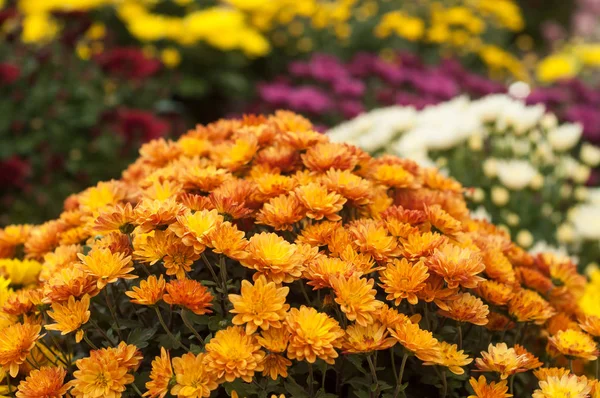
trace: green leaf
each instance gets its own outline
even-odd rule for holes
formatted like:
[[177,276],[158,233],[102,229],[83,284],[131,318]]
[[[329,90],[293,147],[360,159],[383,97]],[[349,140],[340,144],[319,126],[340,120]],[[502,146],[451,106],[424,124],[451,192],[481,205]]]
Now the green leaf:
[[368,373],[364,366],[363,365],[363,360],[358,356],[352,355],[348,355],[346,358],[354,367],[362,373],[366,375]]
[[308,394],[307,393],[293,378],[289,377],[288,377],[284,383],[284,387],[287,392],[293,397],[304,398],[309,398]]
[[209,92],[209,87],[206,80],[194,76],[186,75],[181,80],[177,88],[176,89],[179,94],[184,97],[196,97],[196,98],[205,96]]
[[151,339],[156,333],[158,327],[152,327],[154,328],[136,329],[131,331],[127,338],[127,343],[132,344],[139,348],[144,348],[148,346],[148,343]]

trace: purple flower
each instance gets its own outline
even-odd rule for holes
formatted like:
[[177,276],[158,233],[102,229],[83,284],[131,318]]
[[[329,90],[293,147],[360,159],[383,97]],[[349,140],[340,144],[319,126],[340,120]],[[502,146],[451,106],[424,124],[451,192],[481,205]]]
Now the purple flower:
[[405,73],[402,72],[401,68],[396,65],[386,62],[378,58],[373,65],[373,69],[374,73],[382,79],[387,82],[395,85],[401,83],[405,80]]
[[340,109],[343,114],[345,118],[353,118],[357,116],[361,113],[364,112],[364,108],[361,102],[356,100],[343,100],[339,105]]
[[373,73],[374,64],[378,58],[373,54],[362,52],[355,55],[347,66],[347,69],[352,76],[360,78],[364,78]]
[[439,98],[445,100],[451,99],[459,93],[458,85],[450,78],[438,72],[422,72],[413,74],[413,79],[411,79],[413,84],[418,91],[422,91],[426,95],[428,94]]
[[275,82],[273,83],[263,83],[258,85],[258,93],[261,99],[271,105],[275,107],[286,106],[288,102],[290,95],[293,90],[287,83],[279,82]]
[[542,103],[550,107],[554,107],[559,105],[569,100],[569,94],[564,88],[556,87],[547,87],[545,88],[540,88],[534,89],[526,99],[526,104],[533,104]]
[[327,94],[318,88],[309,86],[304,86],[293,89],[288,95],[288,104],[291,109],[295,111],[321,114],[331,110],[333,107],[333,102]]
[[288,68],[289,73],[293,76],[306,78],[305,77],[310,77],[310,67],[307,63],[299,61],[293,61],[295,62],[291,62]]
[[588,140],[597,144],[600,144],[600,113],[596,106],[584,105],[575,105],[568,109],[565,114],[565,120],[572,122],[578,122],[582,124],[583,128],[583,136]]
[[310,76],[311,76],[318,81],[325,82],[333,82],[341,77],[348,76],[348,72],[336,57],[325,54],[315,54],[309,62]]
[[460,79],[462,87],[463,85],[469,93],[477,97],[485,96],[490,94],[499,93],[504,93],[508,90],[504,85],[490,80],[481,76],[470,73],[466,73]]
[[346,96],[359,97],[363,95],[365,91],[365,86],[363,82],[359,80],[341,79],[337,80],[333,83],[333,88],[335,93],[340,96]]

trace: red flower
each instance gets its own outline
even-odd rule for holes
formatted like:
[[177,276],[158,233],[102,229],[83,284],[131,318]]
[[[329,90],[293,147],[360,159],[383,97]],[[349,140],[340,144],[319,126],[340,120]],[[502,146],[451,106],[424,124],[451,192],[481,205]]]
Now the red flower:
[[126,139],[127,145],[138,139],[144,142],[161,137],[167,133],[169,127],[167,123],[153,114],[147,111],[131,109],[123,109],[117,112],[116,131]]
[[153,75],[161,68],[161,64],[159,60],[153,59],[146,57],[140,49],[134,48],[124,47],[122,48],[116,48],[105,52],[97,56],[96,60],[103,70],[110,74],[130,79],[143,79]]
[[13,156],[4,160],[0,160],[0,186],[13,186],[22,187],[26,176],[30,173],[31,167],[28,161],[21,159],[18,156],[14,155]]
[[4,85],[12,84],[14,82],[19,78],[20,74],[20,69],[16,66],[12,64],[8,63],[0,63],[0,82]]

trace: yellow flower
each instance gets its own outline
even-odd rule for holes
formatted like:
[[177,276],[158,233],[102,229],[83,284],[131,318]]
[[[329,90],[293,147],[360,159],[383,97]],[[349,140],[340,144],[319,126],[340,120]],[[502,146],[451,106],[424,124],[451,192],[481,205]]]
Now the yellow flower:
[[210,397],[211,391],[216,389],[218,385],[214,375],[209,370],[206,364],[206,354],[202,354],[195,355],[192,353],[188,353],[178,358],[173,358],[173,367],[176,378],[176,383],[170,391],[171,394],[180,397],[187,397],[191,398]]
[[485,376],[480,376],[477,380],[471,376],[469,382],[474,391],[475,395],[471,395],[467,398],[509,398],[514,395],[508,393],[508,388],[506,380],[502,380],[499,382],[492,382],[488,385]]
[[585,378],[581,379],[575,375],[563,375],[562,377],[550,376],[545,380],[539,382],[539,388],[534,391],[532,398],[550,398],[559,397],[582,398],[588,397],[591,390],[591,386],[587,382]]
[[551,83],[557,80],[571,78],[577,75],[579,68],[576,58],[566,54],[554,54],[545,58],[538,63],[536,67],[536,76],[538,80],[544,83]]
[[560,331],[553,336],[548,338],[549,343],[558,351],[569,358],[582,358],[588,360],[595,360],[598,355],[598,349],[596,343],[591,336],[583,332],[571,329],[567,329]]
[[112,253],[109,249],[103,248],[99,248],[91,250],[89,255],[77,254],[83,265],[82,268],[84,272],[95,278],[97,282],[98,289],[103,289],[107,284],[116,282],[119,278],[126,279],[134,279],[138,277],[129,273],[135,270],[131,263],[131,256],[126,256],[122,253]]
[[173,376],[173,369],[171,363],[170,353],[162,346],[160,356],[155,357],[151,365],[150,380],[145,385],[148,391],[143,395],[152,398],[164,398],[169,390],[169,385]]
[[440,356],[441,354],[439,342],[430,331],[424,330],[419,328],[418,324],[412,323],[411,320],[404,316],[403,320],[401,319],[389,328],[391,334],[404,348],[412,353],[421,360],[427,362],[435,362],[440,361]]
[[517,353],[514,348],[508,348],[506,343],[499,343],[495,345],[490,344],[487,352],[483,351],[481,353],[481,358],[476,358],[476,365],[479,370],[499,373],[502,380],[503,380],[516,373],[528,371],[523,366],[523,358],[519,355]]
[[79,328],[89,321],[90,315],[89,307],[90,303],[90,297],[86,294],[80,301],[76,301],[74,297],[70,297],[66,304],[56,303],[52,304],[52,310],[47,313],[57,323],[44,326],[48,330],[56,330],[61,331],[61,335],[65,335],[75,331],[77,331],[75,341],[80,342],[85,332]]
[[469,364],[474,360],[466,355],[463,350],[458,350],[458,346],[455,344],[450,344],[446,342],[441,342],[439,347],[440,349],[440,356],[437,360],[430,362],[425,362],[424,365],[441,365],[447,367],[453,373],[459,375],[464,374],[464,370],[462,367]]
[[375,280],[362,278],[358,274],[354,274],[349,278],[332,278],[332,285],[335,295],[335,302],[339,304],[341,309],[349,320],[354,321],[359,325],[366,326],[373,322],[373,316],[377,309],[384,304],[375,298],[377,291],[373,288]]
[[194,213],[188,213],[182,216],[177,217],[177,223],[171,225],[170,229],[174,231],[186,246],[193,246],[197,254],[202,253],[206,247],[208,234],[220,224],[224,221],[223,217],[215,210],[202,210]]
[[42,266],[38,261],[32,260],[4,259],[0,259],[0,273],[10,280],[12,285],[29,285],[37,282]]
[[73,372],[74,379],[67,384],[73,389],[69,392],[76,398],[101,397],[117,398],[121,397],[126,388],[126,385],[131,384],[134,380],[134,376],[129,373],[129,367],[117,360],[117,359],[111,351],[103,350],[91,351],[89,356],[76,361],[77,370]]
[[296,245],[291,244],[276,234],[263,232],[254,235],[249,239],[249,243],[246,249],[248,256],[240,261],[242,265],[259,271],[253,275],[255,279],[263,275],[268,279],[278,284],[283,282],[290,283],[301,276],[303,268],[303,258]]
[[48,13],[33,13],[26,15],[23,21],[23,28],[21,38],[25,43],[32,43],[45,42],[53,39],[58,31],[58,26]]
[[555,311],[548,302],[543,299],[538,293],[527,289],[524,289],[514,294],[508,305],[509,314],[515,319],[520,322],[533,322],[537,324],[543,324],[548,319],[554,315]]
[[175,68],[180,64],[181,60],[181,56],[178,50],[172,47],[170,47],[162,50],[160,55],[162,63],[168,68]]
[[379,38],[385,38],[389,36],[393,33],[410,41],[417,41],[423,36],[425,27],[423,20],[408,15],[402,11],[394,11],[384,14],[381,18],[381,20],[375,29],[375,36]]
[[415,263],[408,262],[406,258],[395,259],[390,263],[388,263],[385,269],[380,272],[380,279],[382,283],[378,284],[388,293],[386,300],[393,301],[396,306],[400,305],[403,299],[407,299],[410,304],[415,305],[418,303],[418,298],[415,293],[421,291],[425,286],[425,282],[429,276],[428,269],[421,260]]
[[150,306],[155,304],[161,300],[165,291],[166,283],[162,275],[160,275],[158,279],[153,274],[146,279],[140,282],[140,286],[131,288],[134,291],[128,291],[124,293],[131,298],[131,302],[141,305],[146,305]]
[[373,322],[366,326],[362,326],[357,324],[351,325],[346,329],[343,344],[344,353],[364,353],[376,350],[384,350],[389,348],[396,344],[396,339],[389,337],[389,333],[386,326],[378,322]]
[[223,330],[218,331],[213,339],[205,346],[206,352],[206,364],[209,371],[214,373],[220,381],[226,381],[231,382],[238,378],[250,383],[255,373],[263,370],[263,366],[262,362],[265,355],[257,341],[255,336],[251,335],[247,335],[241,327],[233,326]]
[[25,380],[21,381],[18,387],[16,394],[16,398],[39,398],[43,397],[48,398],[61,398],[67,393],[68,387],[64,383],[64,379],[67,373],[65,369],[54,367],[43,367],[38,370],[32,370]]
[[304,207],[307,209],[306,216],[311,219],[320,220],[326,218],[331,221],[337,221],[341,219],[341,217],[338,213],[343,207],[347,200],[337,193],[328,191],[326,187],[318,183],[309,183],[309,184],[298,187],[294,192],[296,196]]
[[268,282],[264,276],[259,276],[253,285],[245,279],[241,284],[241,295],[229,294],[229,301],[233,304],[234,308],[229,312],[236,314],[231,321],[235,325],[242,325],[246,324],[246,334],[253,334],[259,327],[267,331],[270,327],[281,328],[286,312],[289,308],[289,305],[285,303],[289,288],[285,287],[278,288],[274,282]]
[[6,327],[0,331],[0,366],[13,377],[17,376],[19,369],[19,365],[23,364],[36,342],[40,337],[41,326],[29,323],[22,324],[18,323],[10,326]]
[[443,277],[447,283],[449,288],[455,288],[459,286],[467,288],[475,288],[479,282],[485,280],[477,275],[486,269],[480,254],[468,248],[463,248],[450,244],[446,244],[440,249],[435,249],[434,254],[428,260],[427,264],[431,271]]
[[292,308],[289,312],[286,318],[286,327],[291,336],[287,353],[290,359],[305,360],[313,364],[318,357],[329,364],[333,364],[338,355],[335,349],[341,347],[341,339],[344,335],[344,331],[340,328],[338,323],[326,314],[317,312],[317,310],[303,305],[300,309]]
[[447,309],[441,309],[437,312],[442,315],[460,322],[468,322],[473,324],[482,326],[488,323],[487,317],[489,313],[489,309],[487,305],[484,305],[480,299],[468,293],[461,293],[454,299],[446,301]]

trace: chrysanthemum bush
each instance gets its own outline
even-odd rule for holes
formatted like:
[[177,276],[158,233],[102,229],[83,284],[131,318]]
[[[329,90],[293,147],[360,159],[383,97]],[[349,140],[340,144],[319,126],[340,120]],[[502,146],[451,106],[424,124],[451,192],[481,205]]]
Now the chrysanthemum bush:
[[597,305],[584,297],[586,281],[569,259],[549,254],[531,255],[515,244],[503,230],[469,215],[460,183],[412,161],[391,156],[374,158],[353,145],[329,142],[328,137],[313,131],[310,122],[292,113],[279,112],[270,117],[252,116],[197,127],[176,141],[155,140],[141,147],[139,159],[117,181],[103,182],[67,199],[61,218],[37,226],[13,224],[0,232],[2,323],[0,333],[0,364],[4,372],[2,386],[4,395],[23,397],[118,397],[122,396],[235,397],[372,397],[427,396],[465,397],[556,396],[558,390],[582,397],[599,393],[592,363],[598,356],[599,317],[586,315]]
[[[572,246],[577,237],[567,224],[568,210],[586,201],[590,194],[585,186],[590,174],[590,169],[600,163],[600,149],[590,144],[581,142],[582,126],[574,123],[558,123],[555,114],[546,111],[542,104],[530,106],[503,93],[472,101],[463,97],[418,111],[411,107],[399,107],[381,108],[359,116],[330,130],[329,134],[334,140],[351,141],[372,152],[389,152],[414,159],[423,164],[436,164],[471,189],[468,193],[470,207],[481,210],[496,223],[506,226],[521,245],[527,248],[538,242]],[[578,247],[571,247],[575,253],[581,252]]]

